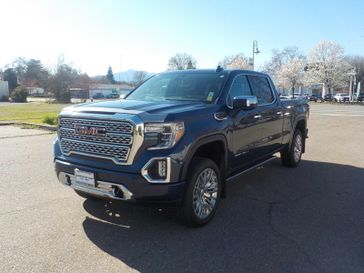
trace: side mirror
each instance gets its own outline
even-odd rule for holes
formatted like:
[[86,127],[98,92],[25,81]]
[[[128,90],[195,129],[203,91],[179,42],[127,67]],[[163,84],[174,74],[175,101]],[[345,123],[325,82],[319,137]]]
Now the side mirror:
[[256,107],[258,103],[257,97],[255,96],[238,96],[233,98],[233,102],[232,105],[233,109],[242,109],[247,110],[252,109]]

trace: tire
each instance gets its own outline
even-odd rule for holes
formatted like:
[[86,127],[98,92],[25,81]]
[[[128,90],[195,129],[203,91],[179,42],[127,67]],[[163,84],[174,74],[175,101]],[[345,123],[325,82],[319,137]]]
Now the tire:
[[294,133],[293,138],[291,144],[289,148],[283,151],[281,151],[281,161],[283,166],[292,167],[296,167],[300,164],[303,149],[304,141],[302,133],[300,130],[296,129]]
[[217,209],[221,194],[222,184],[220,171],[216,163],[209,159],[205,158],[195,157],[190,164],[191,168],[187,178],[188,186],[183,204],[183,215],[185,223],[189,226],[194,227],[202,226],[208,223],[213,217]]

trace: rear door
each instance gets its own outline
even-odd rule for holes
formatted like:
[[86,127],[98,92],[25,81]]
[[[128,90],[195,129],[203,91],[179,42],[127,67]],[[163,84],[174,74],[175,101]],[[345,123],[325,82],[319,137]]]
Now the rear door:
[[267,77],[258,75],[249,75],[248,78],[252,91],[253,95],[257,96],[258,102],[258,106],[257,108],[259,112],[258,116],[259,122],[261,125],[259,139],[255,144],[255,148],[260,155],[266,155],[271,153],[279,148],[282,142],[283,118],[282,108],[278,99]]

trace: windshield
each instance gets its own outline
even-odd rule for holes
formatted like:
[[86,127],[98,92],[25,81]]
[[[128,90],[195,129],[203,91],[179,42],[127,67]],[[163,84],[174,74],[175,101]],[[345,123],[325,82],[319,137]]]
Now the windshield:
[[218,73],[196,73],[192,73],[171,73],[159,74],[151,78],[144,83],[132,92],[126,99],[131,100],[158,101],[172,100],[185,101],[196,101],[210,103],[214,101],[218,96],[226,80],[227,76],[226,74]]

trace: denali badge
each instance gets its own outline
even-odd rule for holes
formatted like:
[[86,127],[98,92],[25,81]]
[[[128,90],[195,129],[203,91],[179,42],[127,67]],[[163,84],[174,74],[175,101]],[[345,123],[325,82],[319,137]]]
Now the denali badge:
[[76,134],[81,135],[101,136],[105,136],[106,134],[106,128],[99,127],[83,126],[76,126],[75,131]]

